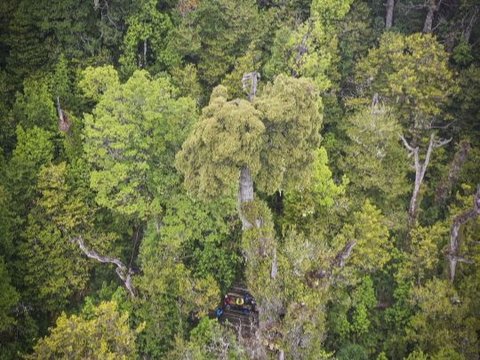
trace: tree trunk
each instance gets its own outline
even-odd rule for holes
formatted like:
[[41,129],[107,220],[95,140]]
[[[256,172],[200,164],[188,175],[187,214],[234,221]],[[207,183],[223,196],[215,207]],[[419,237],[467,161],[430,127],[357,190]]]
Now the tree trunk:
[[143,50],[143,67],[146,68],[147,64],[147,39],[144,39]]
[[463,34],[464,42],[469,43],[472,31],[475,24],[478,18],[478,17],[480,10],[480,6],[478,5],[473,8],[472,13],[472,14],[464,31]]
[[242,221],[242,226],[243,230],[251,229],[253,226],[246,218],[243,212],[243,207],[246,203],[251,202],[254,200],[253,180],[251,174],[250,170],[247,166],[241,167],[239,183],[238,205],[239,209],[238,209],[241,221]]
[[429,4],[427,8],[428,9],[426,18],[424,24],[423,33],[431,33],[432,31],[433,26],[433,22],[435,14],[438,10],[440,7],[442,0],[438,0],[438,4],[436,0],[429,0]]
[[433,22],[434,14],[435,11],[433,7],[429,6],[423,29],[423,33],[431,33],[432,31],[432,26]]
[[448,175],[443,178],[436,191],[435,198],[435,202],[438,206],[444,204],[447,199],[450,195],[452,188],[458,180],[460,172],[468,157],[468,155],[471,149],[471,146],[469,142],[464,140],[459,144],[459,148],[454,157],[450,165],[450,169]]
[[449,262],[450,272],[450,279],[453,283],[455,277],[456,271],[456,266],[458,262],[473,263],[473,261],[465,258],[459,255],[460,246],[460,242],[459,238],[461,226],[469,220],[474,218],[480,215],[480,186],[479,186],[475,195],[474,198],[473,208],[455,217],[451,228],[450,237],[450,242],[448,250],[446,255]]
[[387,0],[386,9],[386,15],[385,26],[386,30],[390,29],[393,25],[393,16],[394,12],[395,0]]
[[405,146],[414,158],[415,180],[414,188],[411,199],[408,212],[409,216],[409,223],[408,225],[410,230],[415,224],[417,219],[418,204],[419,200],[418,198],[427,168],[430,162],[432,152],[434,148],[440,147],[446,144],[452,140],[443,140],[435,141],[435,135],[431,134],[425,158],[422,164],[420,160],[419,151],[419,147],[411,147],[403,136],[401,138]]

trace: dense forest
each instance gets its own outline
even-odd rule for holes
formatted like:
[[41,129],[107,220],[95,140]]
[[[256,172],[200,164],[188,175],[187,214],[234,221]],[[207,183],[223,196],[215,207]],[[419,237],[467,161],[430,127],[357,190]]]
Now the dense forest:
[[[1,0],[0,13],[0,359],[354,359],[465,360],[480,359],[480,2],[469,0]],[[247,333],[223,318],[232,287],[243,286],[253,307],[243,308],[243,297],[234,299],[243,317],[254,318]]]

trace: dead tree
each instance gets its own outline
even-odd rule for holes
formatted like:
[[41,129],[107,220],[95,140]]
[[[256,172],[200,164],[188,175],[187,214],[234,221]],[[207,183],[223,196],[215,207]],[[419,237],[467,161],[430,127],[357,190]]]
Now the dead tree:
[[473,260],[464,257],[459,254],[460,250],[460,229],[466,222],[479,216],[480,214],[480,186],[478,186],[476,193],[474,197],[473,208],[458,215],[454,218],[450,233],[450,243],[448,248],[446,252],[446,256],[449,262],[450,274],[450,279],[453,283],[455,277],[457,264],[460,262],[471,264],[473,263]]
[[116,265],[116,272],[119,277],[132,297],[135,297],[136,291],[133,285],[132,280],[133,271],[129,268],[119,259],[107,256],[103,256],[99,254],[94,250],[88,248],[86,245],[82,236],[78,236],[70,240],[76,243],[84,254],[89,258],[94,259],[102,263],[110,263]]
[[386,8],[385,29],[388,30],[393,26],[393,19],[395,3],[395,0],[387,0],[386,7]]
[[418,146],[412,147],[402,135],[401,138],[405,146],[409,152],[409,157],[414,156],[415,181],[414,188],[411,199],[408,211],[409,217],[409,228],[413,227],[415,223],[417,218],[417,214],[419,198],[420,189],[424,179],[427,168],[430,162],[432,153],[435,148],[441,147],[449,143],[453,139],[443,140],[435,140],[435,134],[432,133],[430,137],[429,143],[425,157],[423,163],[420,159],[419,148]]

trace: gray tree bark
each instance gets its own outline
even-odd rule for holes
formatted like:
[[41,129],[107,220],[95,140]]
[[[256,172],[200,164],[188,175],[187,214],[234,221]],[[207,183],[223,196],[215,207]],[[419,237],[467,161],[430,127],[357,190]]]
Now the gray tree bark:
[[238,209],[241,221],[243,230],[247,230],[253,227],[253,224],[246,218],[244,214],[243,207],[246,203],[254,201],[253,181],[250,170],[247,165],[241,168],[240,175],[239,184],[238,205],[239,209]]
[[135,297],[136,292],[132,282],[132,272],[121,260],[107,256],[100,255],[95,251],[87,247],[81,235],[76,237],[71,240],[77,243],[79,247],[85,255],[89,258],[94,259],[102,263],[110,263],[116,265],[116,272],[119,277],[132,297]]
[[447,251],[446,256],[449,262],[450,274],[450,279],[453,283],[455,277],[456,271],[456,267],[458,262],[462,262],[471,264],[474,262],[471,260],[463,257],[459,255],[460,245],[460,238],[459,240],[460,230],[461,226],[469,220],[474,218],[480,215],[480,186],[478,186],[477,191],[474,197],[473,208],[455,217],[451,228],[450,237],[450,242],[449,247]]
[[478,16],[480,12],[480,5],[476,5],[472,10],[472,14],[467,24],[463,33],[463,37],[466,43],[469,43],[472,31],[475,24],[478,18]]
[[386,15],[385,26],[386,30],[390,29],[393,25],[393,18],[394,12],[395,0],[387,0],[386,7]]
[[409,216],[409,228],[413,227],[415,223],[417,218],[418,205],[418,199],[420,191],[424,178],[427,168],[430,162],[432,153],[434,148],[437,148],[445,145],[451,141],[451,139],[445,140],[435,140],[435,134],[431,134],[425,158],[423,162],[420,159],[419,150],[419,146],[413,147],[407,143],[405,138],[401,136],[402,141],[409,152],[409,155],[414,157],[415,180],[414,187],[410,203],[408,212]]
[[453,186],[458,180],[460,173],[461,169],[465,163],[468,157],[471,147],[469,141],[463,141],[459,144],[459,148],[454,157],[450,165],[450,169],[448,175],[443,178],[436,191],[435,197],[435,201],[437,205],[441,205],[446,201],[450,194]]
[[424,24],[423,33],[431,33],[432,31],[433,26],[433,22],[435,14],[438,10],[440,7],[442,0],[428,0],[427,11],[427,15]]

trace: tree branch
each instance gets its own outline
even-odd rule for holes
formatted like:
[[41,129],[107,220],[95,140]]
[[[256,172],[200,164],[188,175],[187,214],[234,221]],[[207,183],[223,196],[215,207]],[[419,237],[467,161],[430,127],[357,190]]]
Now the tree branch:
[[94,259],[102,263],[108,263],[115,264],[117,268],[116,272],[133,298],[136,292],[134,287],[132,283],[132,271],[124,265],[122,261],[116,258],[111,257],[107,256],[103,256],[99,254],[94,250],[88,248],[83,240],[82,236],[78,236],[70,240],[77,243],[79,247],[85,255],[89,258]]
[[403,135],[400,135],[400,137],[405,146],[409,152],[413,153],[416,150],[410,145],[409,144]]
[[342,251],[338,253],[332,265],[342,268],[344,267],[347,259],[351,256],[353,249],[356,245],[356,241],[354,240],[350,240],[345,246]]
[[470,264],[474,262],[459,255],[460,245],[460,241],[459,237],[460,231],[461,226],[469,220],[474,218],[480,215],[480,184],[474,197],[473,208],[458,215],[454,218],[450,234],[450,242],[449,247],[447,251],[446,256],[449,261],[450,269],[450,279],[453,283],[455,276],[456,270],[456,266],[458,262],[462,262]]

